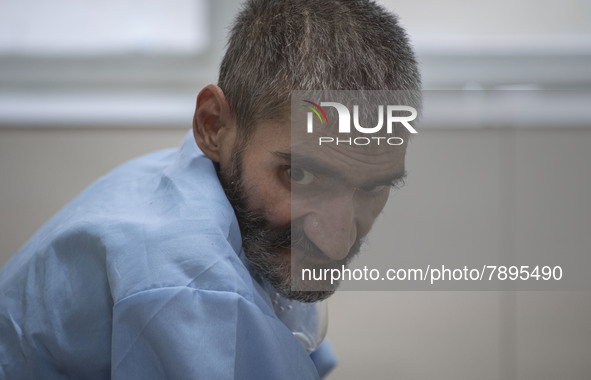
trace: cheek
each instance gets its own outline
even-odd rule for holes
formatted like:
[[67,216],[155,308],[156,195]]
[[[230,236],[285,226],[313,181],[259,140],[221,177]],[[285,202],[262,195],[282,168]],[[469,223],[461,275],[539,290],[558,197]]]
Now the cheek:
[[390,193],[389,189],[383,193],[369,199],[360,200],[357,204],[358,220],[358,232],[360,236],[364,236],[369,232],[378,216],[382,211],[386,204]]
[[279,226],[289,225],[291,218],[291,203],[290,192],[285,189],[274,181],[267,184],[261,202],[263,206],[264,213],[271,224]]
[[385,206],[387,203],[390,193],[390,189],[388,189],[379,197],[378,197],[372,205],[371,210],[373,217],[373,219],[372,224],[382,211]]
[[386,204],[389,198],[390,193],[390,189],[386,189],[383,194],[379,197],[374,206],[375,207],[374,212],[376,213],[376,217],[382,211]]
[[289,188],[281,178],[281,168],[276,165],[253,159],[243,162],[246,164],[243,168],[243,177],[248,200],[248,207],[261,213],[265,216],[272,225],[281,226],[288,224],[291,219],[291,201]]

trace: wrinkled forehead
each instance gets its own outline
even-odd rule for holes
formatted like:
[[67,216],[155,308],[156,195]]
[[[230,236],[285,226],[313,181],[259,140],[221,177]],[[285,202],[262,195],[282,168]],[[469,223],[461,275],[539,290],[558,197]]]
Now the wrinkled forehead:
[[377,162],[385,160],[387,161],[404,153],[407,147],[410,133],[396,130],[390,133],[380,131],[370,134],[364,133],[354,130],[344,133],[339,133],[337,127],[329,125],[325,128],[315,128],[307,133],[304,125],[291,122],[291,151],[309,154],[331,151],[345,155],[360,161]]
[[306,162],[316,160],[319,164],[353,176],[367,177],[393,175],[404,170],[404,158],[409,136],[414,129],[413,124],[417,112],[413,107],[403,103],[412,101],[408,93],[377,91],[297,91],[292,94],[290,127],[291,131],[291,152],[293,161]]
[[387,183],[404,176],[405,168],[405,145],[393,147],[374,147],[370,148],[345,145],[325,145],[319,146],[303,141],[294,144],[292,140],[291,153],[290,157],[292,166],[306,169],[316,174],[341,179],[352,186],[360,186],[370,183]]

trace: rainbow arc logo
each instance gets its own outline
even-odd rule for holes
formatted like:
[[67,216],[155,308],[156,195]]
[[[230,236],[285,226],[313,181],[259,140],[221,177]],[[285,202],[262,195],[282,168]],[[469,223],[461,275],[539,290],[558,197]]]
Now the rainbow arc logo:
[[315,113],[319,120],[320,120],[321,124],[328,124],[327,116],[322,108],[322,107],[315,103],[308,100],[303,100],[304,103],[303,106],[308,109]]

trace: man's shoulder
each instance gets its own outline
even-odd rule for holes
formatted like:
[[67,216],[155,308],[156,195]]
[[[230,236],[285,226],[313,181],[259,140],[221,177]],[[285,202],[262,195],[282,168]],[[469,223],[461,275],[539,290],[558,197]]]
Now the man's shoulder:
[[248,274],[238,255],[241,248],[241,238],[236,218],[219,182],[213,163],[200,152],[191,134],[187,134],[180,148],[156,152],[127,162],[95,182],[50,220],[21,250],[10,265],[13,272],[40,259],[51,260],[60,257],[60,262],[73,263],[82,267],[93,265],[97,256],[104,265],[115,301],[132,293],[158,286],[188,286],[224,287],[225,279],[241,278]]

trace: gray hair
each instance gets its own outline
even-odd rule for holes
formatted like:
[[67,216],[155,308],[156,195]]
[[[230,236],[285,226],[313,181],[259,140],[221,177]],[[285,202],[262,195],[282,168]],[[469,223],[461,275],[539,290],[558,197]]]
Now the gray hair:
[[226,53],[221,64],[218,84],[224,93],[237,121],[241,136],[249,136],[255,123],[260,120],[285,118],[289,107],[291,90],[391,90],[420,91],[420,75],[412,48],[404,30],[398,23],[397,18],[372,0],[247,0],[237,17],[231,31]]

